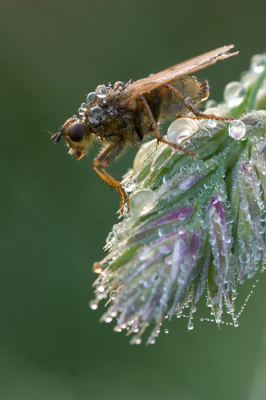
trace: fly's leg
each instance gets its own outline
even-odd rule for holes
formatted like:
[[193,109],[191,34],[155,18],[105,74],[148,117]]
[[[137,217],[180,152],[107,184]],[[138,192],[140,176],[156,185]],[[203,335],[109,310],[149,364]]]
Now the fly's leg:
[[171,146],[172,147],[182,151],[188,154],[194,159],[197,155],[198,154],[194,153],[187,149],[183,147],[165,140],[160,133],[158,129],[151,110],[146,100],[142,95],[138,100],[138,105],[139,111],[143,111],[145,109],[150,119],[151,124],[154,132],[156,136],[158,142],[162,142]]
[[[123,187],[120,182],[119,182],[108,173],[105,169],[112,160],[118,155],[122,152],[125,146],[125,142],[122,140],[114,145],[109,145],[94,159],[93,164],[93,168],[98,175],[108,184],[116,189],[121,199],[120,204],[120,210],[123,215],[123,209],[124,199],[127,203],[128,211],[129,213],[129,199],[128,195]],[[100,165],[101,171],[96,168]]]
[[159,93],[159,97],[163,98],[166,94],[168,90],[171,90],[186,106],[195,116],[198,119],[203,118],[208,119],[212,119],[222,121],[230,121],[235,119],[232,117],[220,117],[213,115],[209,115],[202,113],[201,113],[184,97],[176,88],[169,84],[165,84]]
[[178,119],[181,118],[186,118],[194,120],[198,120],[202,118],[201,117],[191,116],[186,115],[182,114],[181,116],[181,114],[177,114],[176,116]]

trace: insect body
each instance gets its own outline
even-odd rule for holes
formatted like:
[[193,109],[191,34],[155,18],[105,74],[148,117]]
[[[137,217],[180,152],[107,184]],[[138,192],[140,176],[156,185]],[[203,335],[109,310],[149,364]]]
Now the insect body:
[[189,118],[206,118],[220,120],[229,120],[233,118],[222,118],[211,115],[206,115],[199,112],[195,106],[209,97],[209,88],[207,80],[202,83],[192,76],[186,76],[196,71],[237,54],[227,52],[235,46],[231,45],[222,47],[174,66],[147,78],[125,84],[117,81],[113,87],[101,85],[97,87],[95,92],[90,93],[87,98],[87,103],[83,103],[79,118],[75,117],[68,119],[64,124],[59,132],[52,136],[52,140],[57,143],[63,135],[69,148],[69,154],[74,154],[78,160],[87,152],[93,140],[100,139],[105,145],[103,149],[93,162],[93,167],[95,171],[103,180],[116,189],[121,198],[120,209],[123,214],[123,204],[126,199],[128,209],[129,198],[123,186],[107,172],[106,168],[125,148],[130,143],[139,146],[144,139],[153,132],[156,136],[157,140],[189,154],[194,158],[196,154],[176,144],[169,142],[162,137],[157,126],[158,122],[169,117],[184,116],[188,111],[192,111],[195,116]]

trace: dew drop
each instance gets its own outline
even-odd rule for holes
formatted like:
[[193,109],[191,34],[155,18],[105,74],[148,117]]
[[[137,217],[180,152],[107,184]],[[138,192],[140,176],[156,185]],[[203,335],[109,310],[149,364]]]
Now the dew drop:
[[180,144],[184,141],[190,137],[198,130],[198,126],[199,126],[197,122],[188,118],[182,118],[175,120],[169,127],[167,132],[167,136],[168,140],[172,143]]
[[91,300],[89,304],[89,305],[92,310],[96,310],[98,307],[98,305],[96,301],[95,300]]
[[239,120],[235,120],[231,122],[228,129],[229,133],[229,137],[230,135],[233,139],[238,140],[244,137],[246,132],[246,126],[243,121]]
[[96,92],[90,92],[87,96],[86,100],[87,102],[88,103],[94,100],[94,99],[97,95]]
[[169,174],[167,174],[163,176],[163,183],[166,184],[172,183],[171,182],[172,176]]
[[266,101],[266,86],[265,81],[262,86],[259,89],[256,95],[256,101],[255,105],[257,109],[265,109]]
[[245,89],[242,83],[235,81],[226,85],[224,92],[224,97],[225,101],[231,108],[235,107],[239,105],[243,102],[244,99],[246,94]]
[[240,76],[241,76],[240,82],[244,85],[246,89],[250,87],[252,85],[257,81],[258,77],[257,73],[256,73],[253,71],[245,71],[247,72],[243,72]]
[[217,106],[217,102],[214,100],[207,100],[205,104],[205,109],[212,108]]
[[[204,113],[208,115],[214,115],[218,117],[224,117],[226,116],[224,112],[220,109],[217,107],[213,107],[209,108],[206,108],[205,112]],[[209,122],[212,120],[207,121]]]
[[188,329],[189,331],[194,329],[194,324],[191,322],[189,322],[188,325]]
[[255,73],[260,73],[264,71],[266,64],[266,56],[261,54],[256,54],[258,55],[254,55],[251,59],[250,68],[251,71],[257,72]]
[[130,209],[133,215],[137,217],[141,216],[141,215],[145,214],[155,207],[155,192],[149,189],[143,189],[135,192],[133,196],[131,196],[130,201]]
[[134,160],[133,165],[133,170],[136,171],[143,163],[147,156],[147,152],[144,148],[140,148],[140,149],[137,153]]
[[208,124],[207,122],[208,127],[213,128],[215,128],[217,125],[217,121],[213,119],[208,120]]
[[91,123],[95,123],[98,124],[100,119],[104,118],[103,117],[104,112],[102,108],[98,106],[94,106],[96,107],[91,108],[88,118]]
[[100,98],[105,98],[107,94],[107,89],[105,85],[99,85],[98,87],[97,85],[96,91],[95,89],[96,95]]
[[141,338],[137,337],[138,338],[134,337],[133,337],[130,342],[130,344],[134,344],[139,345],[141,344]]
[[146,143],[145,143],[140,147],[143,148],[148,152],[151,148],[152,149],[156,147],[158,143],[157,139],[154,139],[150,141]]
[[120,90],[120,91],[125,87],[125,83],[121,81],[117,81],[114,85],[113,89],[115,90],[113,91]]

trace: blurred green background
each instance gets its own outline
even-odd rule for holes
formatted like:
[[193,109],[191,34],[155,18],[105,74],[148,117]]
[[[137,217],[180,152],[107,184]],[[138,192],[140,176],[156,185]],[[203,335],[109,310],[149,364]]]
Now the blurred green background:
[[[110,325],[97,322],[103,310],[91,311],[87,304],[93,297],[92,283],[96,277],[91,270],[92,263],[105,256],[102,248],[111,226],[117,222],[118,194],[104,185],[91,168],[91,162],[98,150],[92,149],[89,156],[78,162],[69,156],[63,142],[54,147],[46,130],[55,132],[66,119],[76,113],[85,96],[99,84],[144,77],[189,58],[224,45],[234,43],[240,55],[201,71],[197,76],[208,79],[212,88],[211,98],[220,101],[225,83],[238,79],[241,72],[247,69],[252,55],[266,51],[265,28],[266,2],[262,1],[167,0],[103,1],[80,0],[2,1],[0,10],[1,134],[1,242],[2,246],[0,290],[1,313],[0,336],[0,398],[4,400],[66,400],[175,399],[190,400],[251,399],[256,391],[255,371],[263,340],[265,317],[264,275],[260,280],[239,321],[239,328],[222,326],[220,331],[214,323],[200,322],[201,310],[195,315],[195,331],[187,333],[187,319],[168,321],[169,335],[162,332],[155,346],[131,346],[124,334],[114,333]],[[119,179],[132,164],[136,149],[131,149],[108,170]],[[252,283],[241,287],[242,300],[249,292]]]

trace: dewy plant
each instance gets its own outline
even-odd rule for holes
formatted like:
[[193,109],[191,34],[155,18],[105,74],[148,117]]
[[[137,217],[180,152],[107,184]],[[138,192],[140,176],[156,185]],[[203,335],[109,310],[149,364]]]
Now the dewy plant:
[[198,154],[197,160],[192,160],[190,156],[163,144],[156,146],[156,140],[144,144],[136,155],[133,167],[127,174],[122,182],[130,198],[131,213],[115,226],[107,239],[106,249],[110,251],[102,261],[94,264],[94,271],[100,275],[95,283],[96,297],[89,305],[95,310],[101,300],[108,303],[107,312],[101,317],[106,323],[116,319],[115,331],[125,331],[132,334],[131,343],[140,344],[145,329],[152,325],[148,343],[154,343],[165,318],[188,316],[188,330],[194,329],[193,318],[198,300],[205,294],[207,306],[211,309],[211,318],[219,325],[224,324],[223,315],[225,311],[231,316],[233,325],[238,326],[238,315],[234,303],[237,293],[237,286],[264,269],[266,264],[265,242],[266,200],[266,55],[255,55],[251,61],[250,70],[242,75],[239,82],[231,82],[225,87],[223,104],[207,101],[205,113],[224,117],[231,116],[236,118],[230,124],[212,120],[195,120],[184,118],[174,121],[168,129],[168,140],[186,147]]

